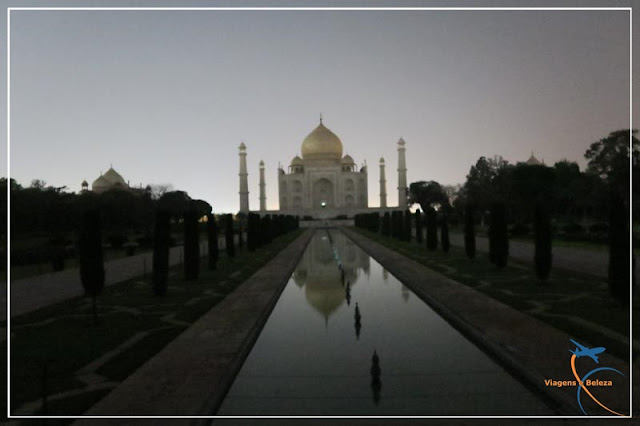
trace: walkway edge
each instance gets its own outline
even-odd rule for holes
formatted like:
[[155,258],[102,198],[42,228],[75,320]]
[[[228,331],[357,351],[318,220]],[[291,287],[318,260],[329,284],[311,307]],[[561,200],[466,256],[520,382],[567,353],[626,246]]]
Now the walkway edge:
[[[436,311],[443,318],[528,387],[538,392],[548,404],[562,416],[580,415],[575,397],[568,396],[566,389],[543,385],[545,379],[564,380],[564,370],[555,365],[558,359],[550,359],[550,349],[560,348],[565,351],[564,347],[569,343],[569,335],[534,318],[520,312],[465,285],[450,279],[352,230],[341,228],[346,235]],[[610,366],[617,368],[625,372],[628,379],[629,364],[609,355],[613,359]],[[517,335],[518,327],[530,330],[534,340],[527,345],[521,344],[531,337]],[[432,284],[434,280],[446,284],[447,288],[438,288]],[[479,307],[494,314],[478,315]],[[467,313],[457,307],[464,307],[465,303],[469,305]],[[501,318],[502,326],[494,321],[496,317]],[[423,271],[424,275],[417,277],[416,271]],[[425,277],[430,279],[429,285],[420,285],[426,282]],[[487,318],[494,323],[487,325]],[[628,413],[628,406],[624,411]]]
[[[259,335],[281,293],[284,289],[314,231],[307,230],[236,289],[131,375],[109,394],[86,412],[82,417],[93,416],[207,416],[214,415]],[[74,425],[97,424],[154,424],[154,420],[113,418],[109,419],[80,419]]]

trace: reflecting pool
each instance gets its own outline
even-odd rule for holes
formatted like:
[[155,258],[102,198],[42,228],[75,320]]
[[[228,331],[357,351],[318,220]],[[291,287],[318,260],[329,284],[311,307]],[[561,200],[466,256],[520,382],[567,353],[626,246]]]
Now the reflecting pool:
[[338,230],[317,230],[230,390],[216,415],[554,415],[547,406],[441,318],[426,304]]

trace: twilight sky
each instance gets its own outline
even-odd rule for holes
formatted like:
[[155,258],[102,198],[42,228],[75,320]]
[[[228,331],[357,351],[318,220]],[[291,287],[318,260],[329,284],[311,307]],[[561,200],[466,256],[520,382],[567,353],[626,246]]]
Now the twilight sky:
[[[11,16],[11,116],[10,173],[22,186],[37,178],[78,192],[83,178],[90,183],[111,165],[132,185],[169,184],[211,204],[216,212],[238,211],[238,144],[247,144],[251,209],[258,207],[258,162],[266,162],[267,204],[270,209],[278,208],[276,171],[278,163],[288,166],[305,136],[317,126],[320,112],[326,125],[341,138],[345,150],[359,163],[369,164],[369,206],[379,206],[378,159],[386,158],[388,204],[397,204],[397,139],[406,139],[408,181],[436,180],[443,184],[463,183],[471,165],[481,156],[501,155],[510,162],[525,161],[532,152],[549,165],[565,158],[585,166],[583,155],[589,144],[612,131],[629,127],[629,11],[99,11],[12,11]],[[75,3],[3,1],[8,6],[82,5],[125,6],[141,3],[108,1]],[[182,7],[195,4],[167,1],[153,5]],[[198,2],[195,6],[222,6],[226,4]],[[626,6],[622,3],[599,2],[605,6]],[[636,124],[640,107],[635,107],[633,119]],[[0,155],[0,163],[6,164],[6,151]],[[6,58],[6,45],[0,52]]]

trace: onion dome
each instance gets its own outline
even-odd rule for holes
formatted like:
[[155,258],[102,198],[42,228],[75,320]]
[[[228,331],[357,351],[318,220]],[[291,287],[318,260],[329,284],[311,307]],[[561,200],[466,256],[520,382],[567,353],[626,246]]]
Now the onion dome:
[[301,151],[303,159],[323,159],[340,160],[342,157],[342,143],[337,136],[320,122],[320,124],[303,140]]
[[95,191],[105,190],[111,186],[111,183],[102,175],[101,174],[92,184],[92,190]]
[[126,186],[126,183],[121,175],[115,171],[111,166],[110,168],[102,177],[108,181],[111,185],[117,185],[117,184],[121,185]]
[[295,156],[291,162],[290,166],[302,166],[304,165],[304,161],[298,156]]
[[347,165],[355,165],[355,163],[353,159],[350,155],[346,154],[342,159],[342,164]]
[[533,152],[532,152],[530,157],[526,162],[527,165],[543,165],[543,163],[536,158],[533,154]]

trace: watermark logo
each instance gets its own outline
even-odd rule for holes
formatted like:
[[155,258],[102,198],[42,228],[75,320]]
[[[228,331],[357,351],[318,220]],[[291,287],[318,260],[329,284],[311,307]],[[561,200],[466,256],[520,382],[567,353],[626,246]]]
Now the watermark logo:
[[624,377],[623,373],[611,367],[597,367],[588,372],[581,378],[577,373],[575,364],[576,358],[585,357],[591,358],[597,364],[599,364],[598,355],[607,349],[603,347],[589,348],[579,343],[574,340],[570,339],[572,343],[576,345],[576,350],[569,350],[572,354],[570,362],[572,372],[579,385],[577,391],[577,400],[581,410],[586,415],[588,414],[583,407],[581,399],[582,394],[582,390],[595,402],[600,406],[611,413],[621,416],[623,415],[609,408],[599,401],[591,392],[588,387],[601,386],[611,386],[613,382],[605,380],[590,380],[592,374],[602,371],[612,371]]

